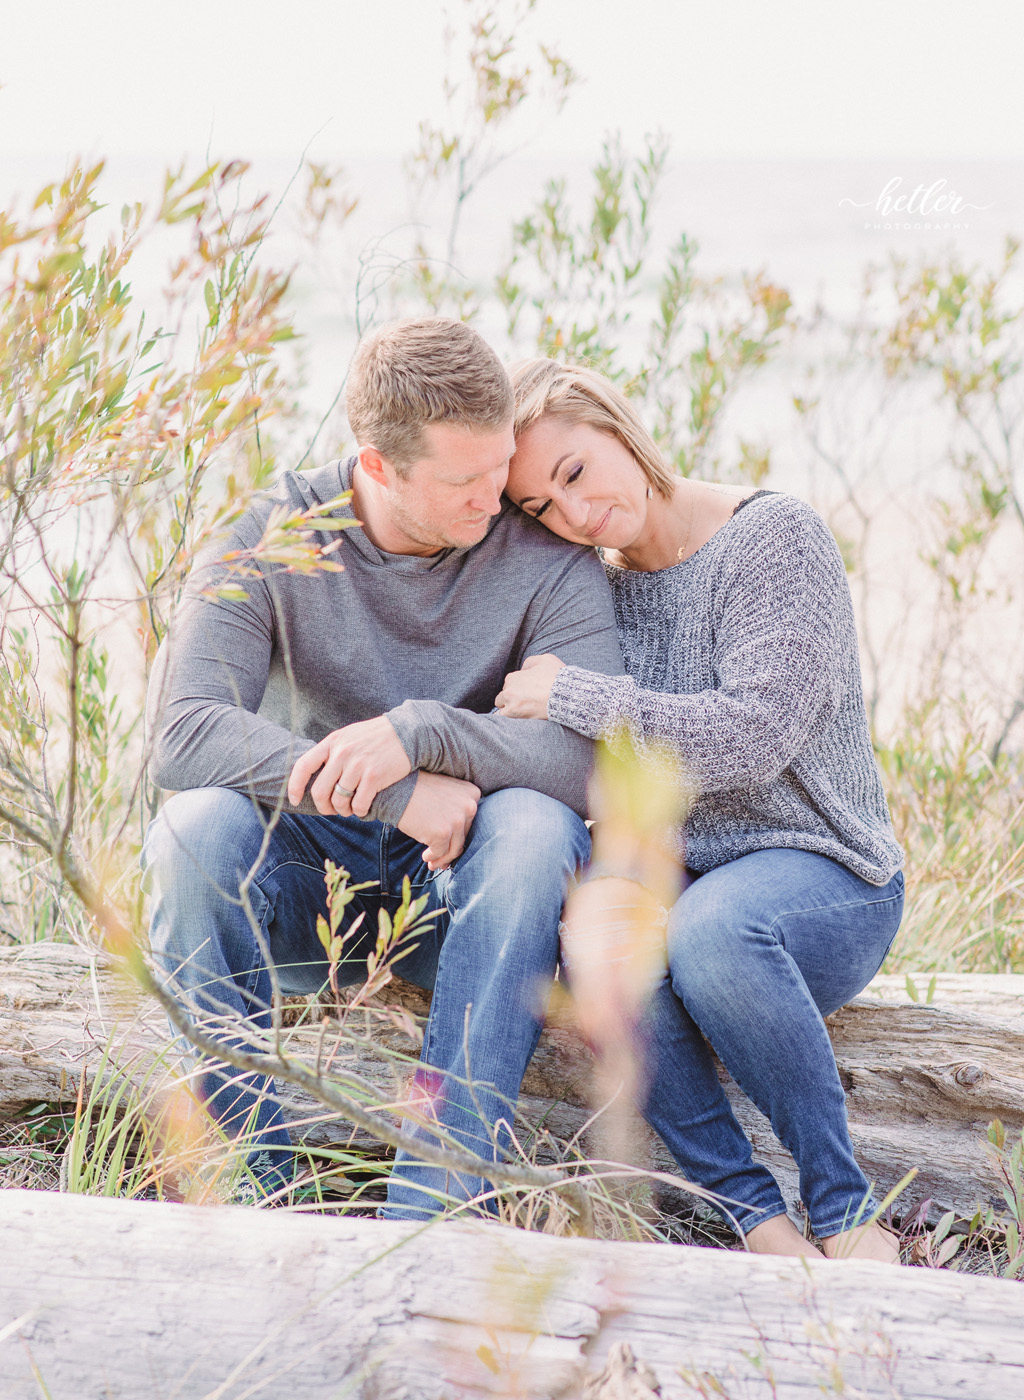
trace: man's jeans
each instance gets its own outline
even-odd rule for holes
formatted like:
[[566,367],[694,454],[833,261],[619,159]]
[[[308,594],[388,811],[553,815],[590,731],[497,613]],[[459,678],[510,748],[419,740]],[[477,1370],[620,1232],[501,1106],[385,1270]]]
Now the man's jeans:
[[[491,1125],[510,1118],[524,1072],[536,1045],[558,954],[558,922],[568,883],[590,852],[586,825],[563,804],[528,789],[505,789],[482,799],[465,850],[451,870],[432,874],[420,858],[422,847],[392,826],[350,818],[281,814],[268,838],[266,814],[237,792],[213,788],[182,792],[170,798],[147,832],[142,860],[152,901],[151,942],[156,960],[196,1009],[241,1018],[262,1029],[270,1026],[271,979],[254,923],[276,968],[284,993],[316,992],[327,980],[328,964],[316,932],[316,915],[326,913],[325,860],[346,868],[352,882],[377,881],[348,905],[342,931],[364,910],[364,921],[338,971],[341,982],[363,981],[366,953],[376,944],[378,907],[398,908],[404,876],[439,914],[415,939],[419,947],[396,965],[400,975],[434,992],[421,1061],[418,1088],[432,1100],[435,1120],[470,1150],[491,1161],[508,1146],[508,1133]],[[271,1189],[292,1174],[293,1154],[280,1109],[259,1093],[271,1085],[263,1077],[209,1071],[199,1076],[199,1093],[228,1136],[250,1130],[249,1164]],[[390,1180],[385,1217],[424,1219],[453,1201],[465,1201],[492,1188],[478,1177],[458,1177],[399,1154]],[[240,881],[254,868],[246,910],[239,898]],[[405,1130],[422,1137],[426,1130],[407,1121]],[[457,1081],[472,1078],[472,1091]]]
[[656,991],[645,1028],[649,1078],[645,1112],[687,1177],[723,1198],[729,1215],[745,1232],[787,1209],[772,1174],[752,1159],[751,1148],[719,1084],[708,1041],[736,1083],[769,1120],[799,1167],[801,1195],[813,1230],[820,1238],[838,1232],[875,1209],[868,1183],[854,1159],[847,1124],[844,1093],[823,1018],[858,994],[880,967],[894,939],[902,915],[904,882],[900,872],[884,887],[873,886],[829,858],[800,850],[763,850],[729,862],[695,879],[672,909],[668,927],[669,974]]

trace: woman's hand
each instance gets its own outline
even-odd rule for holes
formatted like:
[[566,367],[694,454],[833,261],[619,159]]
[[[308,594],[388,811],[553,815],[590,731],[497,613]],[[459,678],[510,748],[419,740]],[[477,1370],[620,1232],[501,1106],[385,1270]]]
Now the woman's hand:
[[502,689],[496,697],[495,704],[498,710],[509,717],[546,719],[548,715],[548,700],[555,677],[565,664],[558,657],[551,654],[527,657],[522,669],[506,675]]

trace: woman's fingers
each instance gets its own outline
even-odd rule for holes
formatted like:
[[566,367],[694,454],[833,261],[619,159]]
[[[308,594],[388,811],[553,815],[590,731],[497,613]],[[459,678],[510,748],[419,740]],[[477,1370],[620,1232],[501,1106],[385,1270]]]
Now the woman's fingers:
[[505,677],[502,689],[495,698],[495,706],[503,713],[510,717],[523,718],[531,716],[526,689],[526,682],[522,671],[509,672]]
[[522,669],[507,674],[502,687],[495,699],[495,706],[506,716],[518,718],[548,718],[548,700],[554,679],[565,664],[553,653],[525,658]]

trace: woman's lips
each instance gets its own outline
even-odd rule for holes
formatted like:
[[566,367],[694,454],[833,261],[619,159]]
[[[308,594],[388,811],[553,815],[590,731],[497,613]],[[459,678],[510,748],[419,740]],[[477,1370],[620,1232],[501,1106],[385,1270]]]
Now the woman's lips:
[[607,524],[613,508],[609,508],[597,523],[594,528],[586,532],[587,537],[593,539],[600,535],[604,530]]

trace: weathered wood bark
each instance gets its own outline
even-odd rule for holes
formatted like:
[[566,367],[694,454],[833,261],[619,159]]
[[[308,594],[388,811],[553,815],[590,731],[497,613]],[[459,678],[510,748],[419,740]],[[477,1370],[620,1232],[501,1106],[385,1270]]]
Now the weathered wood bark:
[[[721,1393],[750,1400],[808,1400],[824,1392],[914,1400],[993,1400],[1024,1395],[1024,1295],[1019,1284],[873,1264],[807,1262],[696,1248],[558,1239],[480,1223],[419,1225],[229,1209],[213,1209],[11,1191],[0,1198],[4,1267],[0,1275],[0,1393],[8,1400],[145,1400],[158,1395],[186,1400],[292,1399],[467,1400],[471,1397],[579,1397],[614,1349],[622,1372],[623,1341],[656,1378],[664,1400]],[[587,1395],[651,1394],[651,1390],[588,1388]]]
[[[933,1213],[952,1208],[968,1214],[978,1201],[999,1201],[996,1175],[984,1147],[987,1125],[997,1116],[1012,1133],[1024,1127],[1024,975],[938,976],[932,1004],[911,1002],[902,977],[878,977],[865,994],[829,1020],[848,1100],[851,1130],[859,1161],[881,1191],[889,1190],[911,1166],[920,1172],[904,1203],[933,1199]],[[141,1075],[167,1037],[161,1013],[140,999],[136,990],[78,949],[60,944],[0,950],[0,1117],[37,1102],[73,1102],[81,1073],[91,1075],[112,1036],[120,1063],[134,1063]],[[545,1033],[525,1081],[521,1109],[533,1121],[543,1120],[556,1136],[570,1138],[587,1121],[590,1056],[570,1024],[555,1022]],[[736,1110],[759,1152],[794,1201],[798,1192],[794,1167],[762,1116],[727,1082]],[[367,1048],[346,1050],[346,1063],[383,1085],[395,1079],[395,1070]],[[354,1139],[338,1121],[313,1123],[302,1131],[312,1146]],[[398,982],[387,993],[417,1015],[426,1010],[424,993]],[[650,1163],[669,1172],[675,1168],[663,1147],[650,1139]],[[409,1039],[396,1028],[381,1037],[394,1048],[415,1051]],[[311,1103],[292,1095],[293,1114],[308,1119]],[[365,1137],[355,1140],[372,1149],[381,1145]],[[314,1033],[300,1030],[298,1042]]]

